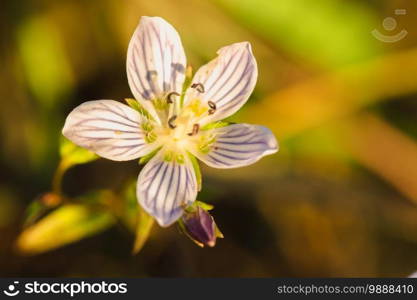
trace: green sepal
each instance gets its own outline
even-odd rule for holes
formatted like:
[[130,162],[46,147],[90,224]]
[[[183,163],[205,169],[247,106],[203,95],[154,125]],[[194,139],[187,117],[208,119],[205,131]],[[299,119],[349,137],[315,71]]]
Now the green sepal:
[[139,112],[140,114],[144,116],[148,119],[154,120],[153,119],[153,118],[141,104],[135,99],[130,98],[126,98],[125,100],[128,105],[132,108]]
[[218,227],[216,223],[215,225],[215,233],[217,238],[224,238],[224,235],[223,234]]
[[210,210],[214,209],[214,206],[210,204],[197,200],[191,204],[183,209],[187,213],[192,213],[196,211],[197,209],[197,207],[201,207],[202,209],[206,211],[210,211]]
[[155,222],[154,223],[154,218],[145,212],[143,208],[139,206],[137,225],[136,232],[136,236],[132,252],[132,254],[137,254],[143,247],[147,241],[150,235],[153,226]]
[[185,207],[184,208],[184,212],[189,213],[187,214],[194,213],[196,211],[196,207],[195,202]]
[[181,95],[180,100],[181,107],[183,106],[184,102],[184,100],[185,94],[187,90],[191,84],[192,78],[192,68],[189,64],[186,69],[185,76],[185,78]]
[[214,206],[210,204],[197,200],[193,203],[195,203],[195,205],[199,206],[203,209],[207,211],[209,211],[215,208],[214,207]]
[[156,155],[157,153],[161,148],[162,147],[160,147],[156,149],[150,153],[140,158],[138,163],[141,165],[146,163]]
[[198,191],[201,191],[202,185],[202,177],[200,168],[199,164],[197,160],[191,153],[187,152],[188,155],[192,164],[196,177],[198,189]]
[[223,121],[219,121],[211,123],[205,125],[200,128],[200,130],[207,130],[219,128],[225,127],[230,125],[235,124],[235,123]]

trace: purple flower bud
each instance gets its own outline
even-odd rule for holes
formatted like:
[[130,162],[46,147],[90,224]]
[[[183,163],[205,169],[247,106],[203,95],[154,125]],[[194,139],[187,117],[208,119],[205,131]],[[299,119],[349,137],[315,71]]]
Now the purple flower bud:
[[205,210],[198,205],[192,212],[187,212],[183,215],[182,220],[184,226],[184,230],[187,235],[195,242],[200,246],[204,246],[205,245],[211,247],[215,246],[217,236],[223,238],[223,236],[217,227],[213,217]]

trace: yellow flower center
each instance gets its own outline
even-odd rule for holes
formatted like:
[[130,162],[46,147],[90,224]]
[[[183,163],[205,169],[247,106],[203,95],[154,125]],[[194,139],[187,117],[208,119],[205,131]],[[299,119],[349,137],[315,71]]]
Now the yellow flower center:
[[[184,155],[186,155],[188,149],[196,149],[204,153],[208,153],[216,138],[211,134],[201,134],[200,129],[200,121],[215,110],[215,104],[209,102],[209,106],[197,98],[190,101],[183,107],[175,106],[174,97],[169,99],[169,105],[173,105],[167,110],[161,108],[160,117],[164,120],[160,126],[151,121],[146,122],[141,125],[145,135],[145,142],[152,143],[156,141],[163,147],[165,160],[170,161],[174,160],[180,163],[184,163]],[[162,102],[156,99],[158,103],[168,103],[168,102]],[[162,107],[155,105],[157,109]]]

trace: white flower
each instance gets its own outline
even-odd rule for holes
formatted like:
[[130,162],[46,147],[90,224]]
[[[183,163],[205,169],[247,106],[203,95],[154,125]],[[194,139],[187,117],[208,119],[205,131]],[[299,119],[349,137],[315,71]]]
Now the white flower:
[[140,173],[137,184],[137,195],[140,205],[163,226],[169,226],[183,215],[183,208],[194,202],[199,188],[195,171],[198,165],[195,161],[195,156],[211,167],[220,168],[232,168],[246,166],[257,161],[263,156],[277,152],[278,148],[277,141],[269,129],[257,125],[237,124],[222,127],[210,125],[232,115],[243,106],[255,87],[257,76],[257,65],[248,42],[237,43],[220,49],[216,58],[198,70],[187,89],[183,91],[185,78],[186,58],[179,36],[175,29],[160,17],[143,17],[130,42],[127,55],[127,72],[129,85],[136,100],[138,110],[112,100],[100,100],[86,102],[75,108],[67,117],[63,131],[63,135],[79,146],[86,148],[105,158],[117,161],[126,161],[149,155],[154,155]]

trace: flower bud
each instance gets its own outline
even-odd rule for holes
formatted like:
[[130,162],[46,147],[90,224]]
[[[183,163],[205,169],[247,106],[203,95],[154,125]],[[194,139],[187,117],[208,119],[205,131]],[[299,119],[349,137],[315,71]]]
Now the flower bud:
[[182,228],[186,235],[190,237],[196,244],[202,247],[205,245],[210,247],[214,247],[216,242],[217,237],[223,238],[222,233],[218,229],[213,217],[205,210],[201,206],[196,206],[190,211],[186,211],[183,216],[180,223],[182,223]]

